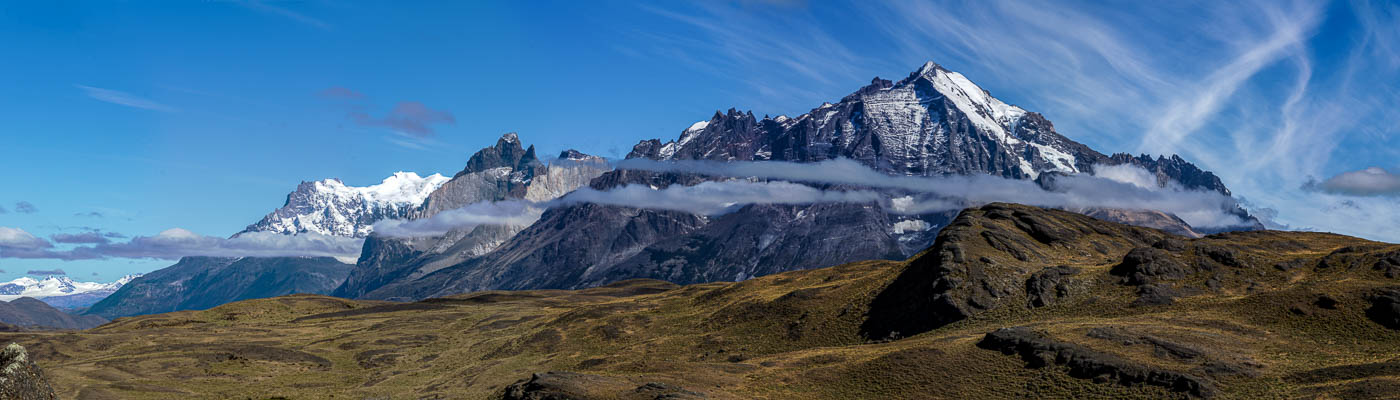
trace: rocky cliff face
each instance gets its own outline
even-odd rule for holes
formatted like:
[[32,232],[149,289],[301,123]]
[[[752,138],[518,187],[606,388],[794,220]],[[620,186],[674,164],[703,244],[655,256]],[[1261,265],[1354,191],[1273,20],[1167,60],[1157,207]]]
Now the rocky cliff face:
[[[428,196],[422,207],[411,215],[412,219],[430,218],[438,213],[485,201],[520,200],[542,202],[554,199],[585,185],[610,168],[605,160],[572,150],[566,151],[548,165],[536,158],[534,147],[524,148],[516,133],[510,133],[501,137],[494,146],[480,150],[471,157],[465,169]],[[522,225],[482,225],[452,231],[440,237],[398,238],[375,236],[368,238],[359,261],[343,285],[333,293],[338,296],[351,297],[400,298],[400,294],[389,294],[380,288],[414,281],[442,269],[468,262],[492,252],[528,226]]]

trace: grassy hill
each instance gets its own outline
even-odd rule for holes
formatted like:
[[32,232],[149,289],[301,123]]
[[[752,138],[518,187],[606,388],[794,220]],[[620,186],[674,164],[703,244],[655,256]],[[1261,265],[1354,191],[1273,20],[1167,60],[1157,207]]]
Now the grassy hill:
[[1393,397],[1400,391],[1400,320],[1400,246],[1329,234],[1273,231],[1220,234],[1194,240],[1153,230],[1103,222],[1077,214],[1015,205],[995,204],[965,211],[941,233],[934,247],[905,262],[874,261],[766,276],[741,282],[682,286],[640,279],[579,291],[482,292],[408,304],[301,295],[237,302],[206,310],[123,318],[90,330],[73,333],[2,333],[0,339],[22,343],[45,370],[61,398],[116,398],[545,398],[549,394],[606,399],[704,398],[716,399],[1085,397],[1338,398]]

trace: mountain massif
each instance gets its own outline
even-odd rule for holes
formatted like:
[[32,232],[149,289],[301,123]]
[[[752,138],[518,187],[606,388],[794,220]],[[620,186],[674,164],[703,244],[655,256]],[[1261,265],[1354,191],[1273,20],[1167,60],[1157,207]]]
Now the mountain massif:
[[299,295],[237,302],[210,309],[125,318],[81,333],[0,333],[0,338],[25,346],[63,398],[342,398],[381,397],[514,399],[981,398],[1371,398],[1392,396],[1399,388],[1394,347],[1400,332],[1400,246],[1325,233],[1264,231],[1234,232],[1191,238],[1063,211],[999,203],[964,210],[951,219],[928,248],[903,261],[876,260],[767,275],[743,281],[681,285],[655,280],[628,280],[583,290],[489,291],[404,303]]
[[[375,278],[350,282],[335,295],[374,299],[412,300],[480,290],[509,289],[586,288],[632,278],[660,279],[682,284],[743,279],[791,270],[821,267],[869,259],[901,260],[929,246],[938,230],[949,222],[956,210],[910,215],[876,203],[753,204],[720,216],[579,202],[551,207],[529,226],[496,228],[490,248],[473,245],[482,240],[469,236],[419,240],[437,249],[472,248],[473,252],[451,250],[426,262],[402,240],[370,237],[355,271]],[[645,140],[635,146],[627,158],[659,161],[704,160],[717,162],[780,161],[806,163],[845,158],[892,176],[934,176],[984,174],[1053,185],[1052,176],[1092,172],[1096,166],[1132,165],[1155,177],[1157,185],[1230,194],[1219,178],[1178,157],[1104,155],[1059,134],[1043,116],[1000,101],[956,72],[929,63],[899,82],[878,79],[834,104],[825,104],[797,117],[758,117],[732,109],[690,126],[674,141]],[[1077,210],[1102,218],[1157,227],[1192,236],[1225,230],[1263,228],[1243,210],[1233,205],[1229,211],[1247,223],[1237,226],[1192,227],[1173,215],[1147,210]],[[587,185],[603,192],[634,184],[657,189],[723,179],[693,173],[653,172],[621,168],[604,172]],[[483,171],[482,165],[520,167],[516,158],[533,153],[499,145],[479,154],[455,180]],[[453,196],[477,200],[491,198],[462,191]],[[410,274],[397,270],[402,265],[415,265]],[[479,187],[511,189],[509,184]],[[501,142],[518,140],[513,134]]]

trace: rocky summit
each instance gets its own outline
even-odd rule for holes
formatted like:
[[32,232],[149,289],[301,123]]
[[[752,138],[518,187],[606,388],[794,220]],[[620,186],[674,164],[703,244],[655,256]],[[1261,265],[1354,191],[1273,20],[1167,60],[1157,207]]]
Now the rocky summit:
[[1397,391],[1394,343],[1400,342],[1400,285],[1394,273],[1400,246],[1325,233],[1262,231],[1224,233],[1192,238],[1154,229],[1113,223],[1066,211],[997,203],[958,212],[927,249],[903,261],[872,260],[768,275],[743,281],[681,285],[655,280],[626,280],[583,290],[482,291],[406,303],[298,295],[235,302],[210,309],[130,317],[77,333],[27,332],[0,334],[28,348],[62,398],[339,398],[384,397],[514,399],[981,398],[1386,398]]

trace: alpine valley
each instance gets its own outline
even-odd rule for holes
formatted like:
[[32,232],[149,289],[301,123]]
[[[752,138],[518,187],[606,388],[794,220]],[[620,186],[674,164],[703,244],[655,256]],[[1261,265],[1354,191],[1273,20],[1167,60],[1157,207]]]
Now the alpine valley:
[[[1386,396],[1400,391],[1400,362],[1393,357],[1400,330],[1400,247],[1326,233],[1269,231],[1235,199],[1219,177],[1177,156],[1104,154],[1063,135],[1042,115],[999,100],[962,75],[930,61],[898,81],[876,78],[845,97],[796,116],[762,116],[731,108],[689,125],[673,140],[641,139],[621,161],[570,150],[542,158],[514,132],[475,153],[452,175],[397,172],[373,186],[355,187],[333,178],[299,183],[282,205],[235,235],[319,235],[364,241],[358,258],[188,256],[166,268],[90,290],[58,278],[0,286],[5,295],[47,297],[13,300],[14,308],[50,303],[75,312],[54,317],[0,309],[0,321],[18,326],[2,336],[25,347],[61,398],[486,398],[492,399],[1121,398],[1342,398]],[[1048,196],[1075,195],[1084,179],[1155,195],[1209,199],[1201,212],[1077,203],[1031,206],[954,191],[929,191],[878,183],[885,178],[917,182],[990,180]],[[627,193],[709,193],[731,187],[778,187],[842,200],[730,202],[713,212],[684,208],[681,196],[645,204]],[[876,178],[843,180],[819,174],[763,175],[731,171],[851,167]],[[70,298],[86,292],[103,298],[85,304]]]

